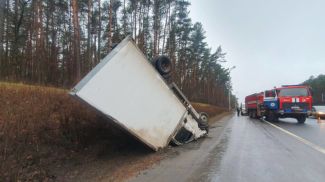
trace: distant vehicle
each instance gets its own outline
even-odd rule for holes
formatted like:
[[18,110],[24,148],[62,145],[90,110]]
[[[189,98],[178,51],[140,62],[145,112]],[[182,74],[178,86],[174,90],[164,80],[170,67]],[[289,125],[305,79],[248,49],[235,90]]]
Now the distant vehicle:
[[243,116],[248,114],[246,109],[245,104],[241,104],[240,110],[241,112],[242,117]]
[[248,115],[252,118],[259,118],[265,116],[267,121],[276,121],[280,118],[293,118],[297,119],[299,123],[304,123],[311,112],[312,102],[312,97],[310,88],[308,86],[298,85],[286,85],[281,87],[250,95],[245,98],[245,102]]
[[312,108],[312,112],[311,114],[313,117],[318,119],[325,118],[325,106],[313,106]]

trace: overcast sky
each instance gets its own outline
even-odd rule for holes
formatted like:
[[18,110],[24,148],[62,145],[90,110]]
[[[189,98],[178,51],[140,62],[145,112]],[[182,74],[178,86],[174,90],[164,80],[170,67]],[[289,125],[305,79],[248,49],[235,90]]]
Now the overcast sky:
[[237,66],[231,73],[234,90],[234,92],[239,98],[239,102],[243,102],[244,97],[250,94],[286,84],[297,84],[303,82],[312,75],[316,76],[320,74],[325,74],[325,0],[190,0],[191,4],[190,9],[190,16],[194,22],[198,21],[202,23],[206,33],[206,40],[210,46],[215,50],[219,44],[227,54],[227,63],[222,64],[226,67]]

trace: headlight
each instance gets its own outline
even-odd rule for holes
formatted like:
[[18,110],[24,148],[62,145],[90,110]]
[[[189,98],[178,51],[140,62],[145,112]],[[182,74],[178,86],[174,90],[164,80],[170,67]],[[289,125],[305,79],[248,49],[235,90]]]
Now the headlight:
[[276,106],[274,105],[276,104],[272,102],[270,105],[272,107]]

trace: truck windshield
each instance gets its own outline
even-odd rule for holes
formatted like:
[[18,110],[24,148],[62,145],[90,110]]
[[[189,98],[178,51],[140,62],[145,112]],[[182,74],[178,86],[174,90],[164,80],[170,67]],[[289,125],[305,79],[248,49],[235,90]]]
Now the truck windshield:
[[265,97],[276,97],[275,91],[273,90],[269,90],[265,91]]
[[280,96],[307,96],[309,95],[307,89],[305,88],[284,88],[286,89],[281,89],[279,95]]

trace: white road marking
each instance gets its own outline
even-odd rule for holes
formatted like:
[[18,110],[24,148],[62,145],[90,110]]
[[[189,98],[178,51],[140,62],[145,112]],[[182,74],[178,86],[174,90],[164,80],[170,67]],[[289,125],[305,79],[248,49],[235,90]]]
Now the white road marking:
[[303,143],[307,145],[317,151],[323,154],[325,154],[325,149],[320,146],[317,145],[307,140],[292,133],[280,127],[269,122],[265,120],[263,120],[267,123],[272,126],[289,135],[293,137]]

